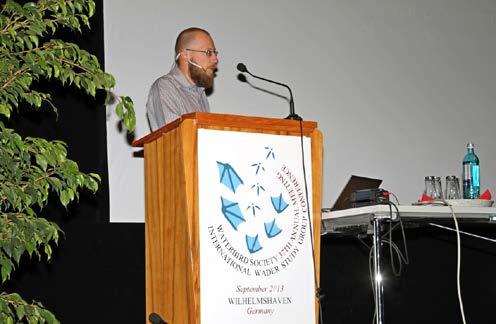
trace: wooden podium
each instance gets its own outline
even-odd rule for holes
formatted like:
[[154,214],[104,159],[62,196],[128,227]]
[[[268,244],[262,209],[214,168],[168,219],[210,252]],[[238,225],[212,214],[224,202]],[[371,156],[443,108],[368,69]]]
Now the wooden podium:
[[[312,204],[314,254],[317,282],[319,277],[320,255],[320,222],[322,175],[322,135],[317,129],[317,122],[302,122],[289,120],[205,113],[199,112],[185,115],[154,132],[134,142],[134,147],[144,147],[145,173],[145,192],[146,288],[146,317],[153,312],[157,313],[170,324],[200,324],[202,300],[200,300],[202,286],[200,272],[200,238],[198,172],[198,133],[200,129],[288,136],[300,136],[302,130],[303,137],[311,139],[311,181],[312,187],[308,189]],[[315,317],[318,322],[318,305],[315,299]]]

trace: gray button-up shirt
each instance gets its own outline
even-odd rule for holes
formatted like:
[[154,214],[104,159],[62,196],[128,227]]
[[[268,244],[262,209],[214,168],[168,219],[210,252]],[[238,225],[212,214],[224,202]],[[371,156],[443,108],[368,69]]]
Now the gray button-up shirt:
[[149,92],[146,107],[148,120],[152,131],[154,131],[166,124],[178,118],[183,114],[198,111],[205,112],[209,112],[209,104],[205,93],[205,89],[190,83],[182,73],[177,66],[174,66],[170,72],[156,80],[152,85]]

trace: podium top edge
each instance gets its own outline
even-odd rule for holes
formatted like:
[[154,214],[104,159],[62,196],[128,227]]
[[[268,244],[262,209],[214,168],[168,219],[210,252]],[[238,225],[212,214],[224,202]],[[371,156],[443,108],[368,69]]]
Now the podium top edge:
[[[202,112],[195,112],[182,115],[181,117],[167,124],[155,131],[139,139],[135,140],[132,144],[133,147],[142,147],[146,144],[151,142],[162,136],[162,134],[166,133],[180,126],[185,120],[192,120],[199,128],[216,127],[239,128],[251,130],[284,131],[298,133],[300,132],[300,121],[284,119],[249,116],[222,114]],[[317,122],[311,121],[302,121],[303,134],[307,135],[317,128]]]

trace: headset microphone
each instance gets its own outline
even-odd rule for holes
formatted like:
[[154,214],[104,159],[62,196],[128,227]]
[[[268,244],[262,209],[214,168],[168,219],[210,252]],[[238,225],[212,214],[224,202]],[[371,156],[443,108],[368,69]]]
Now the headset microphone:
[[205,73],[207,70],[198,64],[193,62],[189,59],[188,58],[188,63],[196,67],[201,68]]

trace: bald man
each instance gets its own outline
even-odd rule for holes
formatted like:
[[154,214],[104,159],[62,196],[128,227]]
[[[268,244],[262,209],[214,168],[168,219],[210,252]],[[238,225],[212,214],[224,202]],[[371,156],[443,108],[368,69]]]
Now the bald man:
[[217,51],[210,35],[207,31],[194,27],[182,31],[178,36],[176,40],[175,51],[175,57],[176,63],[170,72],[156,80],[152,85],[149,92],[146,106],[147,110],[147,115],[150,126],[153,131],[178,118],[183,114],[198,111],[208,112],[210,110],[205,90],[212,89],[214,77],[218,62]]

